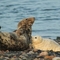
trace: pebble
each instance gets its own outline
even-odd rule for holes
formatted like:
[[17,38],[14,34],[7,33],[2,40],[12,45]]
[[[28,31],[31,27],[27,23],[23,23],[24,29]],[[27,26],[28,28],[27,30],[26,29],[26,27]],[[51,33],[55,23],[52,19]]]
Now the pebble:
[[51,59],[56,60],[59,58],[60,60],[60,52],[47,51],[35,50],[31,50],[33,49],[29,50],[28,52],[24,51],[7,51],[9,50],[4,51],[0,51],[0,60],[53,60]]
[[36,58],[33,60],[40,60],[40,58]]
[[4,56],[0,56],[0,59],[4,58],[2,57]]
[[44,59],[47,60],[51,60],[56,56],[45,56]]
[[10,58],[8,57],[3,57],[7,60]]
[[10,60],[16,60],[16,59],[12,57]]
[[16,58],[16,55],[12,56],[15,58]]
[[22,59],[27,59],[25,56],[21,55],[18,57]]
[[60,57],[55,57],[51,60],[60,60]]
[[38,60],[38,58],[33,59],[36,60]]
[[30,51],[26,54],[34,54],[34,52],[32,51]]
[[18,60],[23,60],[20,58],[18,58]]
[[22,56],[29,57],[27,56],[29,55],[25,54]]
[[6,50],[6,53],[9,53],[9,50]]
[[42,52],[37,56],[47,56],[48,54],[48,52]]

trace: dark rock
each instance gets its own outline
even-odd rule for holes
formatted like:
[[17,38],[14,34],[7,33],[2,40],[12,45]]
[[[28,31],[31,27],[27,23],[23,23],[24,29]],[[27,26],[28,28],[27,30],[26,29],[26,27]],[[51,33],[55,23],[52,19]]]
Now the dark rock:
[[56,56],[60,57],[60,52],[55,52]]
[[1,30],[1,25],[0,28]]
[[51,50],[49,52],[48,50],[48,55],[51,56],[51,55],[55,55],[55,52]]
[[60,43],[60,37],[56,37],[58,38],[54,39],[59,45]]
[[60,40],[60,37],[57,37],[56,40]]
[[41,50],[37,50],[37,53],[41,53],[42,51]]

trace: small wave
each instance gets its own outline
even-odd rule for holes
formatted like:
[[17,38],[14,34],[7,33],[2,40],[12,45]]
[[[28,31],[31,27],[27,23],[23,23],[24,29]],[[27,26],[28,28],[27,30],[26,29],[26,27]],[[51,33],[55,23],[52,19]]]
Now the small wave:
[[0,12],[0,16],[1,15],[4,13]]
[[60,8],[55,8],[57,9],[41,9],[41,11],[53,11],[60,10]]
[[9,4],[11,5],[6,5],[6,7],[18,6],[20,4]]
[[57,34],[57,31],[60,31],[59,29],[45,29],[43,30],[32,30],[32,32],[51,32],[49,31],[53,32],[56,32]]
[[46,21],[47,20],[60,20],[60,18],[44,18],[46,19],[42,19]]
[[47,30],[32,30],[32,32],[42,32]]

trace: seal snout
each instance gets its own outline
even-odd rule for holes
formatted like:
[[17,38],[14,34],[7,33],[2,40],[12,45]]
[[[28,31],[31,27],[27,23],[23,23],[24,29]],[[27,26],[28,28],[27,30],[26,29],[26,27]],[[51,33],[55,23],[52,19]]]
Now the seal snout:
[[35,20],[35,17],[32,17],[32,20]]

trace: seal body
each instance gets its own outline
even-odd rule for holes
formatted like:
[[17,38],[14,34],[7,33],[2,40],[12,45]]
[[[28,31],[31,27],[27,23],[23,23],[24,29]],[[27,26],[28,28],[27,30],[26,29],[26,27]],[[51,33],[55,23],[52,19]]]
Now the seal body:
[[51,50],[56,51],[54,52],[60,51],[60,45],[56,42],[54,40],[43,38],[40,36],[33,36],[32,39],[32,45],[34,49],[37,49],[46,51]]

